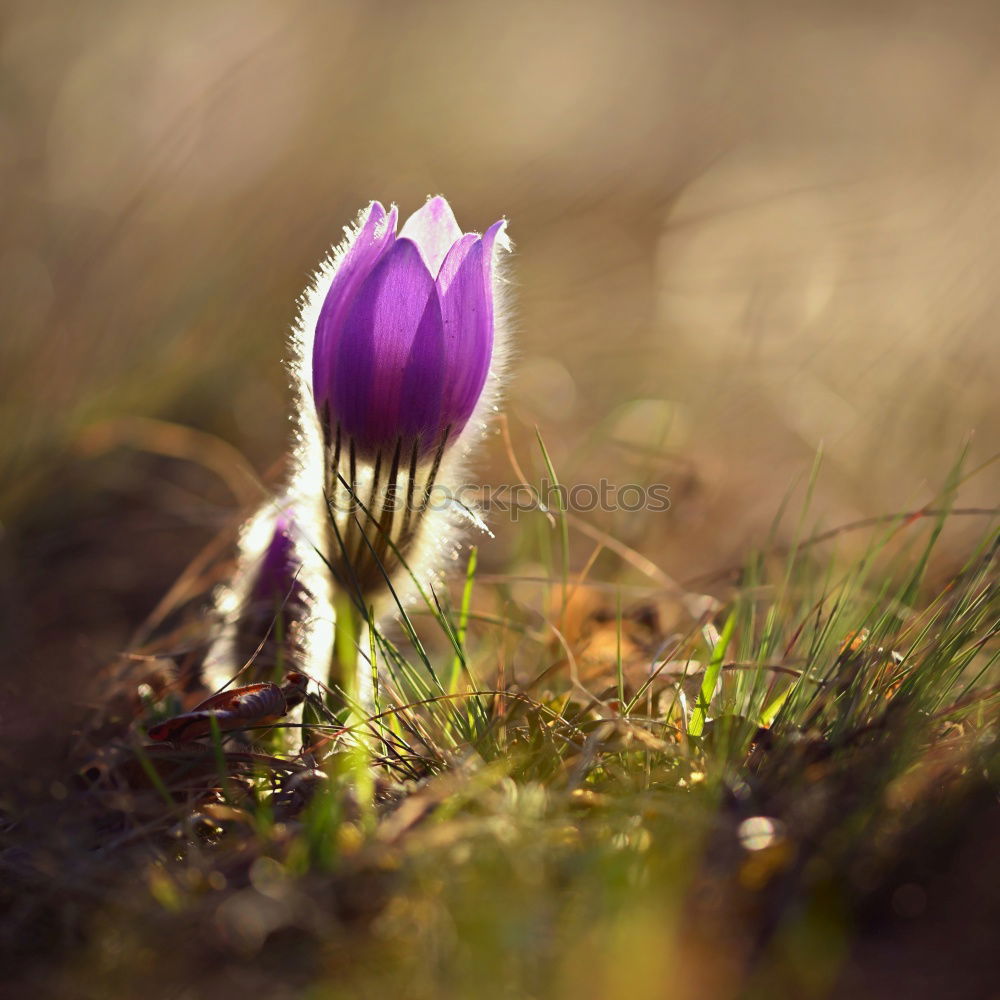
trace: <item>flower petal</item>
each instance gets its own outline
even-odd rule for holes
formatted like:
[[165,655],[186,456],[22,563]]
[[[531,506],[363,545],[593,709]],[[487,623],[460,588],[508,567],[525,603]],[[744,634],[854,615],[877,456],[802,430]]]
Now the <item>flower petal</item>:
[[447,200],[439,195],[427,200],[423,207],[409,217],[400,232],[400,237],[410,238],[418,247],[432,276],[437,276],[443,262],[450,249],[463,235]]
[[275,602],[287,598],[295,583],[298,564],[293,537],[293,520],[290,512],[284,510],[276,518],[270,542],[262,557],[252,591],[251,600],[265,602],[272,610]]
[[357,234],[338,264],[319,315],[314,338],[312,364],[314,399],[322,417],[325,404],[329,404],[333,386],[334,360],[338,353],[344,320],[362,284],[395,239],[397,211],[394,205],[388,214],[377,200],[369,206],[368,213]]
[[427,454],[436,447],[447,427],[448,417],[442,410],[443,396],[446,378],[445,338],[440,300],[436,290],[431,295],[412,344],[410,354],[403,377],[399,416],[400,433],[407,447],[414,441],[418,441],[420,453]]
[[462,429],[474,410],[488,375],[493,350],[494,312],[492,279],[495,244],[502,238],[506,223],[501,220],[465,248],[459,265],[446,289],[441,293],[447,379],[443,408],[455,434]]
[[393,447],[400,434],[400,414],[404,380],[418,333],[426,337],[425,323],[434,322],[433,308],[430,320],[425,320],[429,301],[437,298],[433,280],[415,243],[400,237],[382,258],[361,286],[345,319],[338,346],[333,373],[335,407],[344,431],[353,438],[360,452],[370,457],[384,449]]
[[491,293],[490,297],[491,307],[493,302],[493,282],[495,275],[496,254],[495,250],[497,246],[508,252],[511,248],[510,241],[506,233],[507,219],[501,219],[492,225],[483,235],[484,257],[483,256],[484,276]]
[[470,233],[462,236],[450,249],[437,275],[436,282],[439,294],[443,296],[447,291],[472,247],[482,239],[478,233]]

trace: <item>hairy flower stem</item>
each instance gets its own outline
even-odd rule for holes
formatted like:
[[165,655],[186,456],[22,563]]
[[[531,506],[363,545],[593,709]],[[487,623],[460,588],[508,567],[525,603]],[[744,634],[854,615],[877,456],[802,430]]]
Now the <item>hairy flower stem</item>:
[[362,619],[351,595],[339,590],[334,598],[335,626],[333,653],[328,682],[328,706],[338,717],[344,715],[353,716],[357,702],[358,672],[358,652],[361,635]]
[[371,767],[371,755],[363,711],[360,705],[358,662],[360,641],[365,622],[351,596],[339,591],[333,601],[336,616],[333,657],[329,682],[328,706],[334,714],[342,720],[349,733],[349,747],[340,764],[353,787],[359,810],[361,825],[367,832],[374,828],[374,779]]

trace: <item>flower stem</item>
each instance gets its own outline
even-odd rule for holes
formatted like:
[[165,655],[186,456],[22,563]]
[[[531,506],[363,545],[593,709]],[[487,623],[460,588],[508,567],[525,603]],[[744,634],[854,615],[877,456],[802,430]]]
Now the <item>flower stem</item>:
[[358,684],[357,671],[361,621],[358,611],[349,595],[341,592],[334,598],[335,626],[333,655],[328,682],[328,704],[332,711],[339,715],[356,701]]
[[349,595],[339,592],[334,599],[335,621],[334,648],[329,681],[328,705],[350,731],[347,752],[341,761],[353,786],[358,806],[361,828],[369,833],[374,827],[374,776],[371,770],[371,759],[363,709],[359,700],[359,645],[365,623]]

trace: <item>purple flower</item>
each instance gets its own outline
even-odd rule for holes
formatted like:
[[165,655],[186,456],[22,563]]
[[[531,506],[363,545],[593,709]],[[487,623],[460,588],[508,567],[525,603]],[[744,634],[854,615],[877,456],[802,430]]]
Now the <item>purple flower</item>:
[[352,441],[359,456],[370,460],[399,448],[404,456],[426,457],[456,438],[473,414],[489,373],[494,342],[494,247],[498,241],[505,246],[504,221],[497,222],[482,235],[462,232],[446,199],[435,196],[408,219],[397,236],[395,206],[387,214],[380,202],[371,203],[356,235],[338,263],[316,323],[312,357],[313,396],[328,440]]
[[247,680],[268,680],[293,664],[297,656],[297,629],[305,614],[306,591],[300,580],[302,565],[296,549],[294,520],[290,511],[285,509],[273,521],[267,545],[253,569],[238,625],[236,640],[236,653],[241,665],[248,665],[242,677]]
[[293,518],[288,511],[283,511],[275,520],[271,538],[261,559],[249,598],[251,604],[265,608],[273,613],[298,591],[299,585],[297,579],[301,564],[295,551]]

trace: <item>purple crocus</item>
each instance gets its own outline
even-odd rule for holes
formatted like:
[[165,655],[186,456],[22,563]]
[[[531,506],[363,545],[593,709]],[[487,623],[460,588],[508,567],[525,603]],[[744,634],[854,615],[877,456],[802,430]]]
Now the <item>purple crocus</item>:
[[262,556],[250,594],[251,603],[267,606],[272,613],[286,601],[298,586],[297,578],[300,568],[300,562],[296,554],[293,535],[294,527],[291,512],[283,511],[275,520],[271,538]]
[[250,664],[243,676],[252,680],[271,680],[274,673],[289,668],[296,656],[296,631],[305,614],[305,590],[299,578],[302,570],[302,564],[296,548],[294,519],[290,511],[284,510],[274,519],[267,545],[252,572],[237,631],[237,656],[242,664]]
[[353,240],[339,259],[316,322],[311,358],[313,395],[327,441],[349,446],[359,459],[372,461],[384,455],[416,461],[438,453],[459,435],[472,415],[486,383],[494,347],[494,245],[507,246],[502,219],[481,235],[462,232],[446,199],[434,196],[406,221],[397,236],[395,206],[388,213],[378,201],[370,205]]

